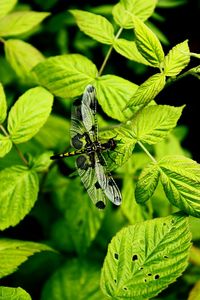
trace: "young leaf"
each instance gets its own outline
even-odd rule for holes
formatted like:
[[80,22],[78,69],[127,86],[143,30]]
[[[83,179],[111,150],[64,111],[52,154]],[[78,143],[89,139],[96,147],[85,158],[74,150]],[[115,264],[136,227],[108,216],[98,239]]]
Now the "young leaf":
[[135,1],[129,0],[122,0],[114,6],[112,13],[117,24],[124,28],[129,29],[133,28],[134,24],[133,25],[132,15],[133,15],[137,16],[140,20],[144,21],[146,20],[152,15],[156,5],[157,1],[157,0],[142,1],[138,0],[133,0]]
[[0,208],[1,206],[0,215],[0,229],[3,230],[10,226],[14,226],[20,222],[29,212],[37,199],[38,191],[39,186],[38,177],[35,171],[30,170],[23,166],[18,165],[6,168],[0,171],[0,180],[1,184],[0,195]]
[[37,79],[33,75],[33,73],[30,73],[31,69],[35,66],[40,62],[44,60],[44,56],[34,47],[28,43],[25,42],[21,40],[14,39],[10,39],[6,41],[5,40],[4,46],[5,44],[5,52],[7,61],[8,61],[17,74],[17,75],[23,79],[29,78],[33,81]]
[[35,135],[45,123],[51,111],[52,106],[53,102],[53,98],[52,94],[45,89],[41,87],[36,87],[29,90],[22,95],[13,106],[10,111],[8,118],[8,130],[11,136],[12,141],[17,144],[27,141]]
[[41,85],[45,87],[57,96],[64,98],[76,97],[82,94],[84,90],[86,85],[94,83],[94,78],[97,76],[98,72],[95,65],[87,58],[79,54],[69,54],[67,55],[63,55],[52,57],[47,59],[43,62],[39,63],[34,69],[33,67],[33,71],[37,76],[38,80]]
[[143,203],[147,201],[153,194],[158,184],[160,174],[159,169],[159,167],[154,163],[150,163],[143,169],[136,186],[135,193],[136,201],[139,203]]
[[189,64],[190,60],[190,51],[188,45],[188,40],[185,41],[179,44],[172,48],[166,56],[164,62],[164,72],[166,76],[175,76],[178,74]]
[[52,163],[51,159],[50,161],[50,156],[54,154],[53,153],[52,151],[47,151],[49,152],[45,152],[34,159],[33,164],[33,169],[37,172],[46,172]]
[[0,134],[0,157],[2,157],[6,155],[11,149],[12,147],[12,143],[9,137],[5,136]]
[[152,67],[156,67],[160,68],[161,64],[164,60],[164,54],[161,43],[160,42],[156,36],[140,19],[134,16],[133,18],[134,26],[134,30],[136,37],[136,45],[138,49],[145,59],[150,63]]
[[31,300],[31,298],[29,294],[23,289],[19,287],[18,288],[14,288],[8,287],[0,286],[0,300]]
[[160,169],[160,178],[165,192],[167,197],[171,203],[182,210],[188,214],[196,217],[200,217],[200,165],[191,159],[181,156],[167,156],[162,159],[159,163]]
[[75,17],[77,23],[81,31],[82,31],[89,36],[98,41],[104,44],[112,44],[115,37],[114,36],[114,30],[112,24],[104,17],[93,13],[80,10],[69,10],[71,14]]
[[124,105],[125,107],[127,103],[130,98],[135,92],[137,88],[137,85],[129,81],[117,76],[113,75],[105,75],[100,77],[96,79],[97,98],[99,103],[103,108],[103,109],[106,113],[108,115],[113,118],[122,122],[126,121],[131,115],[132,117],[132,112],[129,110],[123,111]]
[[0,36],[5,37],[10,36],[14,36],[22,34],[28,32],[40,23],[48,16],[51,14],[49,13],[29,11],[21,11],[23,12],[17,11],[19,12],[14,12],[8,15],[1,19],[0,20]]
[[0,82],[0,123],[1,125],[4,121],[6,117],[7,113],[7,106],[6,97],[4,91],[3,86]]
[[163,218],[155,219],[129,226],[121,230],[112,240],[108,248],[108,252],[104,262],[101,277],[101,286],[103,293],[115,299],[134,299],[136,300],[149,299],[155,296],[178,278],[186,268],[189,254],[190,242],[191,236],[189,230],[187,217],[180,214],[176,214]]
[[[29,256],[31,256],[35,253],[37,253],[43,251],[52,251],[56,252],[52,248],[46,245],[27,241],[14,240],[1,238],[3,239],[0,239],[0,263],[1,267],[0,272],[0,278],[1,278],[10,274],[16,271],[21,264],[27,260]],[[23,202],[21,205],[23,206]]]
[[62,193],[58,192],[56,201],[58,201],[60,207],[62,212],[65,216],[66,223],[74,245],[77,252],[81,255],[85,254],[88,248],[91,244],[95,237],[101,225],[104,216],[104,212],[99,212],[95,206],[91,202],[91,200],[88,195],[85,191],[79,177],[78,179],[72,181],[68,187],[67,184]]
[[139,86],[137,90],[134,94],[132,98],[130,100],[127,105],[127,107],[130,107],[144,104],[146,105],[151,102],[164,87],[166,82],[165,75],[161,73],[157,73],[159,74],[155,74],[147,79],[144,83]]
[[177,122],[181,115],[182,111],[184,107],[176,107],[164,105],[153,105],[144,108],[139,111],[136,115],[132,121],[131,126],[132,130],[132,134],[136,140],[149,144],[153,144],[157,143],[161,141],[168,135],[169,131],[175,127]]
[[0,3],[0,18],[1,18],[8,14],[9,12],[10,11],[11,11],[17,2],[17,0],[1,0]]
[[126,40],[121,38],[117,39],[116,39],[113,45],[114,48],[117,52],[130,60],[137,61],[135,62],[141,63],[145,65],[151,65],[141,54],[138,50],[135,42],[133,41]]
[[100,273],[99,269],[94,263],[90,263],[84,260],[71,259],[61,268],[56,271],[46,284],[43,290],[41,300],[51,299],[52,300],[75,299],[80,300],[84,299],[93,300],[98,300],[100,299],[105,300],[99,287],[99,283]]

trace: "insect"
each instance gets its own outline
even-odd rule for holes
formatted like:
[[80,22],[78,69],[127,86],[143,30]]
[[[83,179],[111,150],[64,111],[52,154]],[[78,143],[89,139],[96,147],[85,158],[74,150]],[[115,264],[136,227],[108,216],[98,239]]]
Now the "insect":
[[79,155],[76,160],[76,167],[83,183],[90,197],[98,209],[102,209],[105,208],[107,198],[116,205],[120,205],[122,197],[119,189],[110,173],[107,172],[107,166],[106,161],[103,155],[103,151],[114,150],[116,146],[116,143],[112,137],[107,142],[103,143],[100,142],[98,136],[98,127],[96,115],[97,106],[97,102],[95,89],[92,85],[88,85],[84,92],[81,100],[77,99],[73,104],[72,110],[70,134],[71,136],[71,145],[77,150],[73,151],[54,155],[49,158],[56,159],[77,155]]

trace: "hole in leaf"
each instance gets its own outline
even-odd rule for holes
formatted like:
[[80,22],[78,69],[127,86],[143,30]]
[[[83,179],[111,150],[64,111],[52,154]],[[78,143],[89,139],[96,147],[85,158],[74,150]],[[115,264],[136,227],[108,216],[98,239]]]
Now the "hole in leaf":
[[114,280],[115,284],[117,281],[115,278]]
[[138,259],[138,256],[137,255],[133,255],[132,257],[132,261],[134,261]]
[[122,288],[125,290],[127,290],[127,287]]
[[146,278],[145,280],[144,278],[144,282],[147,282]]
[[159,274],[155,275],[155,277],[153,278],[158,279],[161,277],[158,275]]
[[118,261],[119,256],[116,252],[114,255],[115,259],[117,259]]
[[145,268],[141,267],[140,266],[139,270],[143,270]]
[[166,254],[164,257],[165,259],[169,258]]
[[148,276],[152,276],[151,272],[150,274],[149,272]]

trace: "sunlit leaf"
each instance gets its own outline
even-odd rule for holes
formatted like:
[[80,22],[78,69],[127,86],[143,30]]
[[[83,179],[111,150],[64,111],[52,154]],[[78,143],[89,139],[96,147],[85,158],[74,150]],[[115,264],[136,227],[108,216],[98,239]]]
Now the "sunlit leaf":
[[17,288],[7,287],[1,286],[0,289],[0,300],[31,300],[31,298],[29,294],[23,289],[19,287]]
[[101,277],[101,287],[104,294],[117,299],[132,299],[137,300],[148,299],[155,296],[178,278],[186,268],[189,254],[190,242],[191,236],[189,230],[187,217],[178,214],[174,214],[164,218],[160,218],[139,223],[127,227],[123,229],[114,237],[109,245],[107,255],[104,262]]
[[4,91],[3,86],[0,82],[0,123],[1,125],[4,121],[6,117],[7,113],[7,106],[6,97]]
[[0,3],[0,18],[1,18],[7,14],[10,12],[8,11],[11,11],[17,2],[17,0],[1,0]]
[[86,34],[98,41],[105,44],[112,44],[114,39],[114,30],[112,24],[104,17],[93,13],[80,10],[70,10],[70,11],[75,18],[78,25],[80,29],[81,30]]
[[40,23],[48,16],[51,14],[43,12],[25,11],[21,11],[23,12],[17,11],[19,12],[14,12],[0,19],[0,36],[4,37],[5,36],[14,36],[28,32]]
[[18,165],[3,169],[0,173],[0,180],[1,184],[0,195],[0,208],[1,206],[0,215],[0,229],[2,230],[10,226],[14,226],[20,222],[29,212],[37,199],[38,190],[39,186],[38,177],[35,171],[29,170],[27,167]]
[[31,256],[35,253],[37,253],[43,251],[54,251],[52,248],[46,245],[27,241],[14,240],[8,239],[0,239],[0,263],[1,267],[0,272],[0,278],[1,278],[10,274],[16,271],[20,265],[24,262]]
[[4,156],[11,150],[12,146],[12,142],[9,137],[5,136],[0,134],[0,157],[3,157]]
[[8,119],[8,130],[11,136],[12,141],[15,143],[21,143],[26,141],[33,137],[40,129],[46,121],[51,111],[52,106],[53,102],[53,98],[52,94],[48,92],[48,91],[41,87],[37,87],[28,90],[22,95],[12,107],[9,114]]

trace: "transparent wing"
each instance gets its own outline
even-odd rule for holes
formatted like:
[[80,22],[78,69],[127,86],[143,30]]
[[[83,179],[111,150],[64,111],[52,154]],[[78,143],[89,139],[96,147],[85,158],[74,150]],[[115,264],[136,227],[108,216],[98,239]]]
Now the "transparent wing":
[[76,99],[78,100],[75,100],[72,106],[71,119],[70,135],[71,137],[71,144],[74,148],[79,149],[83,148],[86,142],[85,143],[84,135],[86,130],[84,126],[83,121],[81,109],[81,99]]
[[99,152],[98,157],[96,153],[95,156],[95,170],[97,179],[103,191],[110,201],[116,205],[120,205],[122,200],[122,197],[119,189],[113,178],[110,173],[107,173],[106,168],[106,163],[104,158]]
[[87,155],[83,154],[81,154],[76,160],[76,164],[78,172],[85,187],[91,199],[96,206],[97,207],[101,209],[105,208],[106,204],[106,197],[101,187],[98,182],[96,174],[94,167],[94,157],[92,158]]
[[97,141],[98,137],[98,128],[96,116],[97,104],[96,94],[95,89],[92,85],[88,85],[86,88],[82,97],[81,111],[82,113],[82,119],[84,126],[90,137],[92,141]]

